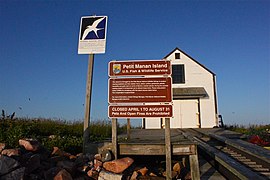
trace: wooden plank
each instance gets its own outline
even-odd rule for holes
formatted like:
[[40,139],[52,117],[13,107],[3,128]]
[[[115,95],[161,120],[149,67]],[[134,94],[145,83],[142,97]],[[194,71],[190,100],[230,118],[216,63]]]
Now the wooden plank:
[[118,155],[117,148],[117,120],[118,119],[114,118],[112,120],[112,142],[113,150],[112,150],[115,157],[116,160],[117,158],[117,153]]
[[170,122],[170,118],[165,118],[165,141],[166,163],[166,178],[167,180],[171,180],[172,179],[171,174],[172,167],[171,166],[171,141]]
[[[154,143],[165,144],[165,129],[130,129],[131,140],[130,138],[128,141],[128,143]],[[171,144],[184,144],[182,145],[190,144],[194,144],[195,143],[185,137],[181,134],[182,133],[176,130],[178,129],[171,129]],[[125,134],[120,134],[119,137],[121,137],[121,141],[118,143],[127,142],[125,138],[127,137],[127,136],[126,132]]]
[[178,145],[172,144],[172,151],[173,153],[171,154],[176,155],[192,155],[197,154],[196,151],[196,145],[192,144],[194,145],[188,145],[190,144],[184,145]]
[[[165,144],[163,143],[158,144],[144,143],[125,143],[121,142],[123,143],[118,143],[119,150],[119,154],[122,155],[166,155]],[[196,154],[194,145],[171,145],[172,149],[171,150],[173,155],[192,155]]]
[[165,148],[164,144],[130,144],[119,144],[119,154],[122,155],[165,155]]

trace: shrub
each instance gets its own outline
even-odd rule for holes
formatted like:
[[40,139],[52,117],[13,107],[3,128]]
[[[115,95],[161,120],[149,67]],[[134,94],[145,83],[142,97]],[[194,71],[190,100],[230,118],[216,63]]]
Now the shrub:
[[269,145],[270,143],[270,125],[249,125],[248,127],[236,125],[226,126],[226,130],[227,129],[247,135],[248,139],[249,142],[254,143],[258,145],[264,146],[265,145]]

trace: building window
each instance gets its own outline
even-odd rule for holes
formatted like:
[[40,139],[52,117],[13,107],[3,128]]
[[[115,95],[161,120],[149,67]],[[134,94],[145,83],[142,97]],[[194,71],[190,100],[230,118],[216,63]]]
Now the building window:
[[173,84],[181,84],[185,83],[185,74],[184,65],[182,64],[180,65],[172,65],[172,78]]
[[180,53],[175,53],[175,59],[180,59]]

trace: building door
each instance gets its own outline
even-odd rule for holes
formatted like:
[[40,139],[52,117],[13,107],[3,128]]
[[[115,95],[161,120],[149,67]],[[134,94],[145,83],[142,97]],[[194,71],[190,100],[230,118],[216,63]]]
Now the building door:
[[174,103],[174,116],[172,119],[171,123],[171,127],[176,128],[196,128],[200,127],[200,120],[199,107],[198,103],[199,103],[198,99],[189,99],[185,100],[176,100],[172,103]]

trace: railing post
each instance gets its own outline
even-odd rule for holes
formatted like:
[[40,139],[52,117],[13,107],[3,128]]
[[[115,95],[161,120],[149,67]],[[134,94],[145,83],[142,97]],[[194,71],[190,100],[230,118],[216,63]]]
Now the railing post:
[[130,118],[127,118],[127,139],[130,139],[130,131],[131,127],[130,122]]
[[172,179],[171,174],[171,143],[170,126],[170,118],[165,118],[165,142],[166,158],[166,178],[167,180],[171,180]]
[[117,158],[117,152],[118,154],[117,149],[117,120],[116,118],[112,118],[112,139],[113,153],[115,157],[116,160]]

